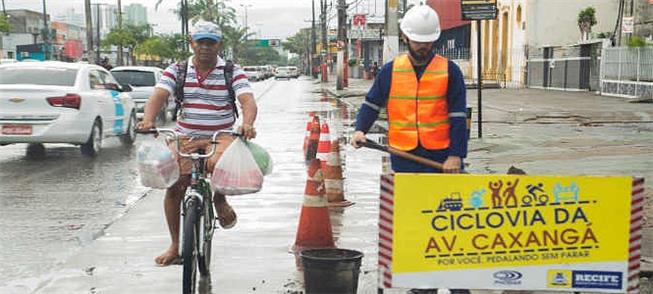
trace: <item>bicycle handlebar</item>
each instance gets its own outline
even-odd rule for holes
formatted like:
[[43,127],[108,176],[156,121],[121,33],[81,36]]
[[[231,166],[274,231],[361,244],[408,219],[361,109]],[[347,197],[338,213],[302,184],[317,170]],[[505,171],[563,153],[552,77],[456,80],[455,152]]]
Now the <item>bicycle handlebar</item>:
[[241,136],[241,134],[235,131],[219,130],[213,133],[212,137],[210,142],[212,146],[211,151],[205,154],[193,153],[185,153],[181,152],[180,139],[180,135],[176,131],[172,129],[160,128],[154,128],[147,130],[136,130],[137,133],[144,134],[158,134],[162,133],[176,141],[177,149],[177,154],[182,157],[187,158],[197,159],[202,158],[208,158],[214,155],[216,147],[215,146],[219,143],[216,139],[221,133],[230,134],[234,136]]

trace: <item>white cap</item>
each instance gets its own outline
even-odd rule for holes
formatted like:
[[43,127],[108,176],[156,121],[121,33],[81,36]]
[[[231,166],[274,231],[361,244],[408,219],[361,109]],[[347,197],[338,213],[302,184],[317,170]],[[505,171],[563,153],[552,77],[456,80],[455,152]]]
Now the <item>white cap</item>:
[[222,37],[222,33],[219,27],[215,24],[211,22],[203,21],[198,21],[193,27],[191,31],[191,36],[192,40],[196,41],[202,39],[211,39],[217,42],[220,41]]
[[419,5],[413,7],[406,12],[400,24],[401,31],[411,40],[417,42],[435,42],[439,37],[441,32],[439,18],[436,12],[430,7],[426,5]]

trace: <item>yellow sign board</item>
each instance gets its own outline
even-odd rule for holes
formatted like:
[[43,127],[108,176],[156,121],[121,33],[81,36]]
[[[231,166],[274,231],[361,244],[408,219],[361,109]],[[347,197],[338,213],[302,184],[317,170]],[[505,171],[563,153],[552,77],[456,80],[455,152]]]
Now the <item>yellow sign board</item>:
[[[467,277],[467,286],[445,283],[470,274],[479,275],[488,274],[487,279],[477,278],[481,283],[476,288],[519,289],[555,289],[568,288],[571,292],[574,285],[583,285],[582,289],[592,289],[592,284],[574,284],[575,280],[591,275],[610,276],[612,283],[596,284],[595,289],[625,289],[628,268],[631,219],[631,177],[567,177],[545,176],[403,174],[395,174],[394,179],[392,226],[391,271],[398,281],[410,281],[407,287],[419,277],[438,277],[439,283],[432,286],[454,288],[460,286],[472,288]],[[433,276],[424,273],[441,273]]]

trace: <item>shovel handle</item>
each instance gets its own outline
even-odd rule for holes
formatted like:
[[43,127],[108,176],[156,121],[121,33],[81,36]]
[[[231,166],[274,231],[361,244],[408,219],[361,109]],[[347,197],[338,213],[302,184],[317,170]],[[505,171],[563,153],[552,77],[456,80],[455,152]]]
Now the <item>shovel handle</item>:
[[403,151],[399,150],[389,146],[384,146],[377,143],[367,138],[365,142],[360,142],[361,146],[382,151],[404,158],[442,171],[443,167],[441,163],[428,159],[419,156]]

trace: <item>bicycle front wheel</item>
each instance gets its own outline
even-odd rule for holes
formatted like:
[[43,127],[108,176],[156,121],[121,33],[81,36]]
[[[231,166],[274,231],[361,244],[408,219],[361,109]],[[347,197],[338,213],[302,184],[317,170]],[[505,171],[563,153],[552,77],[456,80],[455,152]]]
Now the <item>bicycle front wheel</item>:
[[198,256],[198,261],[199,271],[202,276],[205,277],[210,275],[210,269],[211,253],[213,230],[213,223],[214,219],[213,214],[211,211],[212,205],[210,201],[205,201],[204,206],[205,204],[204,212],[200,220],[204,225],[200,228],[201,234],[199,240],[199,244],[201,247]]
[[198,254],[196,245],[199,241],[199,227],[200,225],[198,220],[199,210],[197,199],[191,198],[186,204],[183,227],[182,253],[183,267],[183,294],[191,294],[195,293],[196,285],[197,261],[197,256]]

